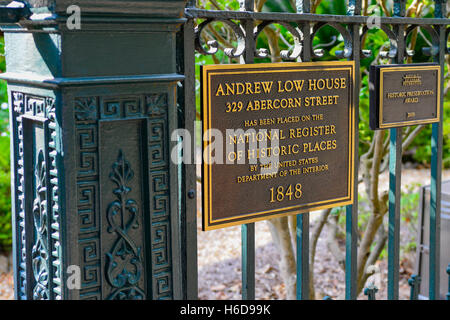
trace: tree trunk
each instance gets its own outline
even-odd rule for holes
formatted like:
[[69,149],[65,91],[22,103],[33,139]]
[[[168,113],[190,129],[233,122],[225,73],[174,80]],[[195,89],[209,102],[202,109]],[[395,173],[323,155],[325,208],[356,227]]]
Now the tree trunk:
[[286,217],[271,219],[267,221],[274,241],[280,253],[280,265],[281,275],[284,281],[286,290],[287,300],[296,300],[296,262],[289,229],[288,218]]

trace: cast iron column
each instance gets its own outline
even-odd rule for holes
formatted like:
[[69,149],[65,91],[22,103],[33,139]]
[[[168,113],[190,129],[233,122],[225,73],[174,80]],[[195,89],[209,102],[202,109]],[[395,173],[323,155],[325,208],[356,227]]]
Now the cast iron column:
[[[170,134],[177,126],[176,85],[183,77],[176,73],[176,32],[183,22],[184,1],[118,0],[92,0],[28,0],[33,15],[19,23],[4,27],[6,46],[7,73],[2,75],[8,82],[12,139],[12,184],[16,299],[171,299],[182,298],[180,257],[177,166],[170,161],[172,145]],[[66,12],[71,4],[79,6],[81,14],[80,29],[71,29],[76,18]]]

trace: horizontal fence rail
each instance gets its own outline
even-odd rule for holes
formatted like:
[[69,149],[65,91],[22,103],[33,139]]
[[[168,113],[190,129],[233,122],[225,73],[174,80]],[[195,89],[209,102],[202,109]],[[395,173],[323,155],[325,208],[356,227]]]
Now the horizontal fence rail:
[[[364,24],[373,23],[373,16],[343,15],[318,14],[306,13],[259,12],[241,11],[230,11],[208,10],[193,8],[186,8],[185,13],[185,18],[196,19],[210,19],[256,20],[266,21],[269,20],[275,21],[302,22],[333,22],[351,24]],[[406,25],[410,24],[415,25],[448,25],[450,19],[442,18],[420,18],[398,17],[386,17],[382,16],[377,18],[381,24],[395,24]]]

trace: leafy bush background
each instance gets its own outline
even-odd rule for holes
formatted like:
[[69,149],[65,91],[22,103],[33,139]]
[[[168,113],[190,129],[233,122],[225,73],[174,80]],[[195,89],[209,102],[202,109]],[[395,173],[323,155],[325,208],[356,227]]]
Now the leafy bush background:
[[[7,106],[6,108],[7,96],[6,84],[4,81],[0,81],[0,252],[7,252],[11,250],[11,234],[12,230],[11,225],[11,203],[10,180],[10,144],[8,120],[9,114]],[[0,41],[0,72],[4,72],[6,67],[5,65],[4,50],[4,40],[2,35]]]

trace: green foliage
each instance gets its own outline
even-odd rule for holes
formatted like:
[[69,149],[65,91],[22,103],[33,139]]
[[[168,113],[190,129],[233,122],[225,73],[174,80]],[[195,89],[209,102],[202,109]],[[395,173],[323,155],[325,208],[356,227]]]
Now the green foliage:
[[[12,235],[11,218],[11,204],[10,175],[10,144],[8,124],[8,110],[5,103],[7,102],[7,90],[5,81],[0,81],[0,251],[9,251],[11,248]],[[4,45],[4,41],[3,37],[0,37],[0,72],[4,72],[6,68],[6,65],[3,52]]]
[[420,184],[416,183],[408,186],[406,191],[401,193],[401,224],[405,226],[407,231],[403,238],[401,237],[402,241],[401,246],[401,250],[407,252],[416,250],[416,238],[417,234],[419,206],[420,194],[419,190]]
[[[389,40],[385,33],[377,28],[369,29],[363,49],[370,49],[372,52],[372,56],[367,58],[361,59],[361,79],[360,102],[360,122],[359,126],[360,132],[360,154],[364,153],[368,148],[368,141],[371,141],[374,132],[369,128],[369,83],[368,71],[371,64],[388,64],[390,60],[384,59],[380,59],[377,63],[376,59],[379,51],[382,50],[386,51],[389,50]],[[416,137],[410,147],[411,161],[418,163],[429,166],[431,158],[431,125],[427,125],[423,131]],[[450,167],[450,122],[447,120],[450,115],[450,100],[447,95],[444,100],[443,129],[444,133],[443,140],[443,162],[445,167]],[[424,55],[420,48],[428,47],[431,42],[431,38],[425,29],[420,29],[417,35],[416,45],[411,62],[416,63],[430,62],[433,60],[428,56]],[[425,0],[421,17],[426,18],[432,18],[434,14],[434,6],[431,5],[432,1]],[[375,0],[372,0],[368,12],[379,16],[384,14]],[[412,33],[407,37],[407,44],[411,43]],[[407,0],[407,8],[412,2],[412,0]],[[391,2],[387,1],[388,9],[392,9],[389,6]],[[446,64],[444,74],[448,72]]]
[[10,180],[10,146],[9,137],[5,136],[0,136],[0,155],[1,153],[0,162],[0,251],[9,251],[11,246],[11,203]]

